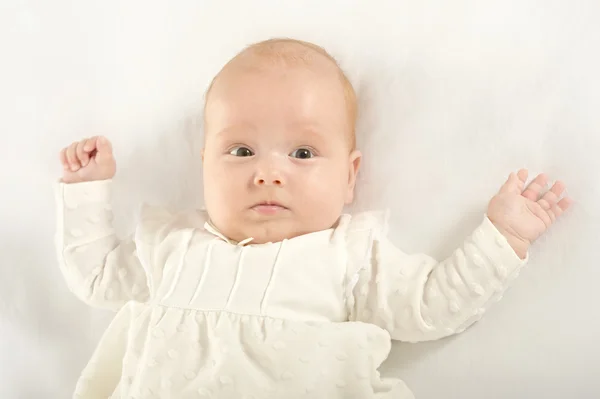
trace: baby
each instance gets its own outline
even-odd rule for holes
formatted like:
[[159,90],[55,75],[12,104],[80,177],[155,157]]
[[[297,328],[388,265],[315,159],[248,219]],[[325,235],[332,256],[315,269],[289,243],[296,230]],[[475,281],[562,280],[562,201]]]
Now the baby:
[[461,332],[482,317],[485,310],[498,299],[527,262],[529,247],[572,202],[562,196],[565,186],[559,181],[543,194],[548,178],[541,173],[526,188],[527,170],[512,173],[490,202],[480,224],[448,258],[440,262],[424,254],[405,254],[386,238],[386,218],[383,212],[367,212],[351,216],[343,213],[344,206],[351,203],[361,159],[355,144],[356,97],[351,85],[333,58],[317,45],[289,39],[272,39],[248,47],[229,62],[214,79],[207,94],[205,109],[205,141],[202,153],[206,210],[175,212],[143,205],[135,232],[125,240],[117,240],[111,219],[111,180],[117,171],[109,140],[101,136],[84,139],[63,149],[59,157],[64,167],[62,181],[57,183],[58,227],[56,245],[61,270],[72,293],[90,305],[118,311],[81,376],[74,396],[80,398],[216,398],[220,399],[319,398],[414,398],[400,379],[380,377],[379,368],[390,352],[391,340],[414,342],[438,339]]

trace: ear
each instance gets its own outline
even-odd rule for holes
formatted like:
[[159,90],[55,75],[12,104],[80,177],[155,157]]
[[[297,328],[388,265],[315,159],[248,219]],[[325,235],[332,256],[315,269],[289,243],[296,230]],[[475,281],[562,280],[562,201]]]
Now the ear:
[[201,150],[201,156],[202,162],[204,162],[205,150],[203,147]]
[[349,171],[347,191],[345,203],[350,205],[353,201],[354,197],[354,191],[357,177],[361,162],[362,156],[361,152],[355,149],[349,156]]

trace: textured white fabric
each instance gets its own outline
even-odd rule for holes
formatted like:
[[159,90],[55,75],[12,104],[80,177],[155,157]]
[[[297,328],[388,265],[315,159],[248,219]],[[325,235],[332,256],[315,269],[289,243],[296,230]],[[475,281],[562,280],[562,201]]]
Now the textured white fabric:
[[56,242],[61,270],[72,292],[89,305],[118,311],[78,382],[74,397],[85,398],[401,398],[414,397],[400,379],[381,378],[378,369],[389,353],[392,339],[414,342],[441,338],[462,331],[481,317],[488,306],[499,298],[527,260],[520,260],[487,217],[459,249],[441,263],[424,254],[406,255],[385,237],[386,217],[381,211],[342,216],[335,227],[276,243],[254,245],[248,240],[235,244],[211,227],[205,211],[170,212],[162,208],[143,206],[135,234],[121,241],[115,235],[110,204],[111,180],[67,185],[57,183],[58,228]]

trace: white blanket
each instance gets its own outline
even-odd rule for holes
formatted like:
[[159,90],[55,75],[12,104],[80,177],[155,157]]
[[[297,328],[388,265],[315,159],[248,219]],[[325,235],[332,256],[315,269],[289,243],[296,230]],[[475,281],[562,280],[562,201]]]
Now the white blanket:
[[133,211],[141,200],[185,207],[200,204],[202,195],[198,154],[202,97],[210,79],[230,57],[248,43],[276,36],[288,36],[320,43],[338,58],[356,86],[360,99],[360,145],[365,154],[356,207],[390,206],[392,213],[392,237],[406,252],[426,252],[443,259],[478,224],[487,202],[511,171],[524,167],[564,180],[576,204],[532,249],[530,264],[515,285],[481,322],[460,336],[436,342],[413,345],[397,343],[385,373],[400,373],[419,399],[590,398],[598,396],[600,272],[600,77],[600,3],[596,0],[567,2],[550,0],[456,1],[235,1],[44,1],[8,0],[0,4],[0,118],[2,182],[0,212],[0,398],[67,398],[111,315],[87,308],[69,293],[56,265],[53,242],[55,220],[52,184],[60,175],[58,149],[87,135],[104,134],[113,140],[118,163],[116,209],[120,231],[125,235],[133,221]]

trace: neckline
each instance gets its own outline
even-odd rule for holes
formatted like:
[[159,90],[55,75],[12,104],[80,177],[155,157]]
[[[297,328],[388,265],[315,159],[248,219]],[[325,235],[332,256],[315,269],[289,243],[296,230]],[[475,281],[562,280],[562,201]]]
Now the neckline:
[[319,234],[323,234],[328,232],[333,233],[340,225],[340,221],[344,218],[348,218],[352,216],[346,213],[342,213],[334,225],[328,229],[320,230],[302,234],[294,237],[284,239],[280,241],[255,244],[252,245],[253,237],[249,237],[241,241],[237,242],[227,237],[216,228],[208,216],[208,218],[204,225],[204,229],[215,236],[215,237],[220,239],[231,245],[243,247],[249,246],[254,247],[266,246],[276,244],[280,244],[284,242],[308,237],[309,236]]

